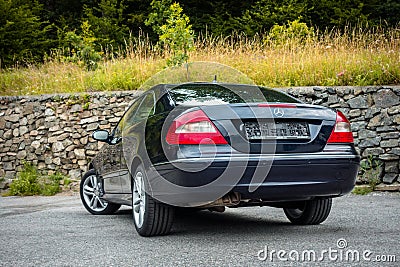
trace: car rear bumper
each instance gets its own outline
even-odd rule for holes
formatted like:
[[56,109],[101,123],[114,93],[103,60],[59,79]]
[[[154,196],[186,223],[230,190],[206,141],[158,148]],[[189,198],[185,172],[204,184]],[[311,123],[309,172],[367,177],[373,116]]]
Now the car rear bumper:
[[[354,150],[349,150],[345,153],[336,151],[324,151],[319,153],[307,154],[263,155],[218,156],[214,158],[191,158],[179,159],[164,163],[154,164],[150,177],[157,177],[151,185],[154,198],[162,197],[167,194],[183,203],[195,203],[206,196],[210,196],[219,193],[221,198],[224,194],[231,192],[240,193],[242,199],[259,199],[263,201],[290,201],[308,199],[316,197],[337,197],[350,192],[354,186],[359,167],[360,158]],[[181,191],[166,190],[159,181],[160,176],[169,182],[182,187]]]

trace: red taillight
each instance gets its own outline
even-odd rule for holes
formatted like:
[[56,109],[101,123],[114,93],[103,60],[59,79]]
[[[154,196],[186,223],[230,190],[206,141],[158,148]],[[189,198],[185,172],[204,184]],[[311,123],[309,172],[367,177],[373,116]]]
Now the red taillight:
[[189,112],[182,115],[175,119],[171,125],[168,131],[166,138],[167,143],[176,145],[181,144],[227,144],[227,142],[215,126],[210,120],[205,113],[201,110],[197,110],[195,111]]
[[327,142],[328,143],[353,143],[354,141],[353,136],[351,130],[350,123],[346,117],[344,116],[342,112],[338,111],[337,113],[335,126]]

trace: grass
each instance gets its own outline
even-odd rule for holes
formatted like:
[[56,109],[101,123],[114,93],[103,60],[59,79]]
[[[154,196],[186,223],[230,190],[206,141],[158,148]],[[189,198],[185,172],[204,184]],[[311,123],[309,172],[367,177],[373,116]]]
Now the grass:
[[374,191],[371,186],[357,186],[353,189],[352,193],[358,195],[366,195]]
[[[198,36],[195,43],[196,50],[190,54],[190,62],[198,61],[215,62],[227,65],[241,72],[257,84],[273,87],[304,86],[375,85],[385,85],[400,84],[400,27],[389,29],[377,27],[367,29],[359,28],[347,29],[341,32],[337,30],[321,33],[316,33],[314,37],[302,41],[295,39],[290,39],[278,42],[266,42],[266,36],[259,35],[251,38],[239,35],[235,35],[227,38],[208,36]],[[168,52],[161,52],[152,45],[147,39],[140,37],[127,44],[124,50],[125,57],[108,59],[100,62],[99,68],[94,71],[88,71],[71,62],[65,62],[61,56],[54,55],[43,64],[38,66],[18,67],[0,71],[0,95],[32,95],[36,94],[123,90],[134,90],[139,88],[144,82],[157,73],[165,68]],[[213,76],[210,70],[216,69],[203,66],[190,72],[202,74],[203,80],[212,81]],[[237,72],[233,71],[227,80],[231,79]],[[191,76],[192,80],[199,77]]]

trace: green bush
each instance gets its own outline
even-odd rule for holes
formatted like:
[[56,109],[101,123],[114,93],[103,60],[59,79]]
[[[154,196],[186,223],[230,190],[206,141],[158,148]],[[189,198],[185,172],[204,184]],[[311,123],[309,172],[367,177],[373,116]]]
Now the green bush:
[[382,171],[382,163],[376,156],[370,155],[365,159],[361,161],[360,165],[361,177],[361,181],[369,184],[373,191],[378,183],[379,184],[381,180],[380,179],[380,175]]
[[308,27],[306,23],[303,23],[298,20],[293,21],[288,21],[288,23],[284,25],[274,25],[269,32],[267,36],[265,41],[268,42],[279,45],[290,44],[294,44],[298,45],[300,44],[304,44],[312,40],[315,36],[314,27]]
[[50,196],[54,195],[59,192],[60,192],[60,185],[59,187],[60,181],[64,179],[64,175],[58,173],[50,175],[42,177],[40,180],[41,193],[39,194],[46,196]]
[[84,66],[88,70],[94,70],[98,67],[98,63],[102,58],[100,53],[96,51],[94,47],[95,45],[96,38],[95,38],[91,29],[90,30],[91,26],[88,21],[83,21],[81,25],[82,33],[79,35],[74,32],[76,31],[70,31],[64,34],[66,35],[62,36],[64,33],[60,32],[60,36],[59,38],[63,40],[65,46],[64,51],[65,56],[61,57],[62,60],[69,62],[74,62],[80,66]]
[[30,163],[25,162],[23,168],[17,177],[10,185],[10,189],[7,195],[18,196],[25,196],[40,195],[49,196],[54,195],[60,191],[60,187],[59,184],[62,179],[66,179],[64,175],[57,173],[51,175],[45,176],[41,176],[36,167]]
[[9,194],[12,195],[27,196],[32,195],[36,195],[40,194],[41,190],[38,180],[39,175],[36,167],[29,163],[24,163],[24,165],[23,169],[19,174],[19,175],[10,185],[10,190]]

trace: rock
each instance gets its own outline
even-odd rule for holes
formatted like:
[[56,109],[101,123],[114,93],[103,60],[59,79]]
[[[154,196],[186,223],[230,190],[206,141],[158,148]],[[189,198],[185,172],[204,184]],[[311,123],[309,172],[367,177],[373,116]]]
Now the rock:
[[355,87],[354,90],[354,96],[357,96],[363,93],[363,90],[359,87]]
[[45,122],[53,122],[57,120],[57,117],[55,116],[49,116],[45,118]]
[[75,145],[71,145],[69,146],[64,150],[67,152],[69,152],[75,149],[77,147]]
[[358,109],[353,109],[355,110],[351,110],[348,114],[349,117],[359,117],[361,115],[361,111]]
[[362,148],[373,147],[377,145],[379,145],[380,139],[381,138],[370,138],[372,139],[367,139],[363,140],[359,143],[359,147]]
[[357,96],[357,97],[351,99],[346,102],[349,104],[350,108],[356,108],[360,109],[369,108],[368,103],[365,97],[361,96]]
[[78,162],[77,162],[79,166],[86,166],[87,164],[87,160],[78,160]]
[[396,155],[400,155],[400,147],[395,147],[397,148],[393,148],[391,151],[391,153]]
[[[11,183],[13,181],[10,179],[4,179],[0,180],[0,189],[3,190],[7,189]],[[1,177],[5,176],[5,172],[4,174],[1,174],[0,178]]]
[[14,170],[14,167],[12,162],[3,162],[3,170],[8,171],[10,171]]
[[367,148],[363,151],[362,156],[365,157],[372,155],[380,155],[384,153],[385,152],[384,149],[383,149],[379,147],[380,148]]
[[76,158],[79,159],[83,159],[87,158],[85,156],[85,150],[83,149],[74,149],[74,153]]
[[109,123],[115,123],[119,122],[119,119],[121,118],[115,117],[108,120]]
[[381,113],[372,118],[368,124],[369,127],[374,127],[382,125],[391,125],[392,123],[392,118],[386,113],[388,112],[381,112]]
[[80,124],[85,124],[89,123],[98,122],[98,117],[96,116],[92,117],[83,119],[78,123]]
[[378,133],[381,132],[392,131],[396,130],[395,127],[391,126],[383,126],[381,127],[377,127],[376,130]]
[[28,161],[32,161],[37,159],[37,156],[35,154],[31,153],[27,153],[27,159]]
[[374,94],[373,98],[374,100],[375,106],[378,108],[387,108],[392,106],[397,105],[400,103],[400,97],[395,94],[392,90],[388,89],[383,89]]
[[4,178],[7,179],[12,180],[10,179],[15,179],[16,175],[16,172],[14,171],[7,171],[5,174]]
[[35,141],[32,142],[31,145],[33,148],[38,149],[40,146],[40,142],[35,140]]
[[52,151],[55,152],[59,152],[64,150],[64,146],[63,146],[62,142],[58,142],[58,141],[54,143],[53,143],[52,147]]
[[70,170],[68,173],[69,177],[73,179],[80,179],[81,177],[81,170],[79,169],[73,169],[75,170]]
[[87,118],[92,116],[91,112],[89,111],[85,111],[81,113],[80,117],[83,118]]
[[88,142],[88,137],[86,136],[87,137],[80,138],[80,142],[82,145],[86,145]]
[[86,154],[89,156],[96,156],[94,155],[98,154],[98,152],[93,150],[86,150]]
[[374,131],[363,129],[362,129],[358,131],[358,135],[359,139],[374,138],[377,136],[376,132]]
[[398,139],[400,135],[399,132],[385,132],[381,134],[380,133],[380,137],[382,137],[382,139]]
[[49,128],[49,132],[55,132],[60,130],[60,126],[58,125],[54,125],[56,126],[53,126]]
[[50,156],[46,156],[48,157],[45,157],[45,164],[49,165],[50,164],[52,163],[52,158]]
[[387,161],[390,161],[399,159],[399,156],[398,155],[390,154],[381,154],[383,155],[379,155],[379,159]]
[[25,142],[21,142],[19,145],[18,150],[21,150],[25,149],[26,145]]
[[398,176],[398,174],[394,173],[386,173],[383,178],[383,182],[387,184],[390,184],[394,182]]
[[20,120],[19,124],[22,126],[23,125],[27,125],[28,123],[28,121],[26,117],[24,117]]
[[90,123],[92,124],[88,124],[86,130],[90,132],[91,131],[92,131],[96,130],[99,126],[99,124],[97,123]]
[[394,106],[388,109],[388,113],[391,115],[397,114],[400,113],[400,105],[396,105],[398,106]]
[[13,114],[9,116],[5,116],[4,118],[6,121],[13,122],[18,122],[20,119],[20,115],[16,114]]
[[55,157],[57,158],[54,158],[52,162],[56,165],[61,165],[61,159],[59,157]]
[[380,145],[382,148],[393,147],[398,147],[399,143],[399,140],[397,139],[388,139],[390,140],[385,140],[381,141]]
[[33,114],[31,113],[33,113],[34,105],[30,103],[28,103],[24,106],[23,111],[23,115]]
[[400,184],[380,184],[375,187],[376,192],[377,191],[388,191],[393,192],[400,191]]
[[366,112],[365,118],[368,119],[372,118],[373,117],[380,112],[380,110],[376,108],[372,107],[370,108],[368,108]]
[[20,160],[25,158],[27,156],[27,152],[24,150],[20,151],[19,151],[16,156],[16,158]]
[[70,133],[64,133],[62,134],[59,136],[58,136],[57,140],[60,141],[66,140],[65,139],[70,137]]
[[10,139],[12,136],[12,130],[8,130],[4,133],[3,137],[6,139]]
[[66,139],[63,141],[62,142],[64,146],[64,147],[68,147],[73,144],[73,140],[72,142],[70,139]]
[[53,143],[57,142],[58,138],[57,136],[53,136],[48,138],[48,143]]
[[50,108],[46,108],[45,112],[45,116],[53,116],[55,114],[54,110]]
[[385,172],[390,173],[398,173],[399,169],[398,166],[398,162],[396,161],[392,161],[390,162],[385,162]]
[[74,104],[73,106],[72,104],[70,111],[71,113],[80,112],[82,110],[82,106],[78,104]]
[[14,137],[18,137],[19,135],[19,129],[17,128],[16,127],[13,131],[13,135]]
[[28,132],[28,128],[25,126],[21,126],[19,129],[19,133],[21,136]]
[[365,121],[359,121],[355,122],[352,122],[351,125],[351,129],[354,131],[359,131],[361,129],[365,129],[366,123]]
[[394,122],[398,124],[400,124],[400,115],[395,115],[393,119]]

